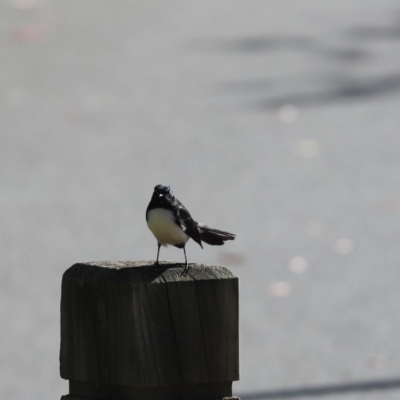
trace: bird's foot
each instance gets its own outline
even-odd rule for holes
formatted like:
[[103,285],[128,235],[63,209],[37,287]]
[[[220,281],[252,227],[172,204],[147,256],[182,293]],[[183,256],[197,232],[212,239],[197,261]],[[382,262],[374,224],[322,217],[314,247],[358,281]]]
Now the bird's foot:
[[185,276],[188,274],[190,268],[188,264],[185,264],[183,270],[182,269],[182,274],[180,275]]

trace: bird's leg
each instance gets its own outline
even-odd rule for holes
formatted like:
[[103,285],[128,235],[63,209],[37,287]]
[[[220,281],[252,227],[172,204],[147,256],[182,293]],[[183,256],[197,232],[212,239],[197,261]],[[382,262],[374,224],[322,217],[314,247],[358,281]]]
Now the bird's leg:
[[159,254],[161,245],[159,242],[158,244],[157,258],[155,264],[155,265],[159,265]]
[[183,248],[185,259],[185,266],[183,272],[183,273],[187,273],[189,269],[187,259],[185,248],[185,245]]

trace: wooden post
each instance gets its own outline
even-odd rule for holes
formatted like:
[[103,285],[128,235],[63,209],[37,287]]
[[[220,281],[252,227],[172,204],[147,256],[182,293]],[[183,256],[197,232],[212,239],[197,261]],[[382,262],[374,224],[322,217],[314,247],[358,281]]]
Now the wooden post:
[[192,400],[220,399],[232,398],[232,381],[239,379],[238,323],[238,278],[225,268],[200,265],[192,266],[187,274],[183,274],[182,264],[161,263],[160,267],[148,262],[100,262],[75,264],[64,273],[62,282],[60,371],[62,378],[69,380],[69,395],[63,396],[64,400],[108,399],[119,400]]

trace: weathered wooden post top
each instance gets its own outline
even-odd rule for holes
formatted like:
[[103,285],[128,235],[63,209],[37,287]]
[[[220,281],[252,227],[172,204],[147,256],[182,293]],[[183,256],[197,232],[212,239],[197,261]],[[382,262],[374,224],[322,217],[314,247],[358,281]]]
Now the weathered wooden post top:
[[232,382],[239,379],[238,312],[238,278],[225,268],[202,265],[192,265],[187,273],[183,274],[182,264],[162,262],[158,267],[149,262],[99,262],[75,264],[64,273],[62,282],[60,371],[62,378],[69,380],[69,395],[63,396],[64,400],[108,399],[119,400],[176,400],[195,399],[202,400],[232,398]]

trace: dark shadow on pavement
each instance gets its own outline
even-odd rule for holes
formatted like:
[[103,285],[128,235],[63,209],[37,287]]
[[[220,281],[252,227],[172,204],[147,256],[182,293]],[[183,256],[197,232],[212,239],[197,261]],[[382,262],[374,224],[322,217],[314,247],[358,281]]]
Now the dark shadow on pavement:
[[[231,38],[213,38],[191,44],[196,51],[210,51],[248,56],[250,66],[258,60],[250,56],[256,54],[263,54],[274,57],[280,57],[280,52],[305,56],[298,74],[293,69],[287,77],[284,73],[278,77],[259,76],[235,81],[212,83],[218,90],[238,99],[241,108],[259,111],[273,111],[282,106],[289,104],[298,107],[321,107],[348,101],[362,101],[366,99],[400,93],[400,76],[393,67],[389,73],[383,62],[377,73],[365,75],[366,67],[378,62],[383,55],[377,51],[374,41],[386,41],[390,44],[400,40],[400,12],[391,12],[389,22],[380,26],[358,26],[350,27],[337,35],[318,36],[290,35],[266,35]],[[294,91],[284,93],[279,87],[286,87],[288,77],[293,83]],[[387,48],[385,55],[397,49]],[[325,77],[316,81],[313,76]],[[313,82],[308,89],[306,85],[308,81]],[[242,96],[246,96],[247,100],[243,100]]]
[[284,389],[280,390],[238,394],[242,400],[283,399],[301,397],[307,396],[308,397],[326,396],[336,394],[359,393],[364,392],[400,389],[400,379],[396,378],[397,379],[378,380],[372,381],[359,382],[344,384],[330,385],[310,387],[305,387],[294,389]]
[[340,103],[347,100],[353,100],[365,97],[384,95],[400,91],[400,74],[390,76],[371,78],[363,82],[357,82],[349,83],[345,86],[339,85],[336,87],[318,92],[318,91],[308,93],[304,92],[280,97],[279,96],[268,99],[249,101],[247,108],[259,110],[261,111],[271,109],[273,110],[285,104],[291,104],[304,107],[311,106],[321,106],[333,103]]

